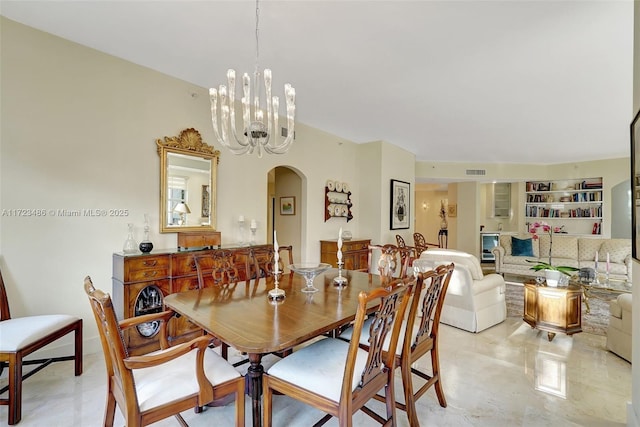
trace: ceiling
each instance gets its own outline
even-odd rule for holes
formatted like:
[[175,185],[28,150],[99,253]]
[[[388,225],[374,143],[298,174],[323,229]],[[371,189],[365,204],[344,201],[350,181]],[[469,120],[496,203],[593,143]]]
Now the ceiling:
[[[633,116],[632,106],[633,0],[622,1],[454,1],[336,1],[260,1],[260,66],[273,69],[275,95],[284,96],[283,85],[289,81],[296,89],[297,121],[357,143],[384,140],[413,152],[420,161],[488,163],[559,163],[625,157],[629,156],[629,124]],[[255,66],[255,3],[251,1],[0,1],[0,15],[206,88],[226,82],[226,69],[252,73]]]

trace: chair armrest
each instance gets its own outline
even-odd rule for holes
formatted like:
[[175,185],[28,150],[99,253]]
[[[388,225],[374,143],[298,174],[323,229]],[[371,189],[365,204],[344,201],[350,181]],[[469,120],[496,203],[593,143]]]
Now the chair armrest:
[[617,303],[623,311],[627,311],[631,312],[632,310],[632,294],[620,294],[616,299]]
[[212,337],[208,336],[200,336],[188,342],[180,344],[162,351],[147,355],[135,356],[131,356],[123,360],[125,367],[129,369],[138,369],[156,366],[160,365],[188,353],[195,348],[202,350],[206,349],[211,341]]
[[162,311],[164,312],[153,313],[129,318],[119,321],[119,325],[122,331],[123,330],[145,323],[153,321],[160,321],[160,330],[158,334],[160,342],[161,349],[166,349],[170,347],[167,337],[168,335],[168,327],[167,329],[168,322],[176,313],[172,311]]
[[495,288],[499,288],[501,294],[505,292],[505,283],[504,279],[501,275],[497,274],[489,274],[484,276],[483,280],[476,280],[473,282],[472,291],[474,295],[477,295],[484,292]]
[[505,249],[501,246],[496,246],[491,250],[494,255],[495,259],[495,267],[496,273],[500,273],[502,265],[503,265],[505,253]]
[[162,312],[154,313],[137,316],[125,319],[119,321],[119,325],[122,330],[130,328],[136,326],[140,324],[158,320],[166,322],[176,314],[172,311],[164,311]]

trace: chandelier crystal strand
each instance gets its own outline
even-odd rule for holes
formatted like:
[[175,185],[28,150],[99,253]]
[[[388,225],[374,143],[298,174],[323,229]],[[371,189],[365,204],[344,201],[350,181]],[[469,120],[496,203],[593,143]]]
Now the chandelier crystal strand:
[[254,73],[253,89],[251,79],[247,73],[243,74],[242,81],[243,95],[240,101],[242,105],[242,130],[238,130],[235,111],[235,89],[236,79],[235,70],[229,69],[227,73],[227,80],[228,86],[220,85],[218,89],[210,88],[210,94],[212,123],[215,135],[219,143],[237,155],[250,154],[257,150],[258,157],[262,157],[263,151],[272,154],[283,154],[287,152],[293,141],[295,118],[295,89],[288,83],[284,85],[287,120],[287,136],[281,143],[278,136],[279,126],[279,98],[272,95],[272,74],[270,68],[263,71],[265,102],[263,106],[261,102],[261,75],[259,67],[259,6],[256,0],[256,61]]

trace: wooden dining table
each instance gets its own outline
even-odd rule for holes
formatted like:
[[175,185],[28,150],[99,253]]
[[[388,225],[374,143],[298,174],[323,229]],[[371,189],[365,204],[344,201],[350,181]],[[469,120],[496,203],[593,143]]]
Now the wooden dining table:
[[300,292],[305,286],[305,278],[293,272],[282,274],[279,278],[279,286],[287,293],[284,299],[275,302],[268,297],[268,291],[274,288],[274,277],[171,294],[164,298],[165,306],[185,317],[218,339],[239,351],[247,353],[250,364],[247,371],[247,392],[252,402],[253,426],[260,426],[262,422],[262,377],[263,373],[262,356],[273,353],[283,353],[313,338],[335,331],[355,318],[360,291],[368,291],[381,285],[379,276],[363,272],[345,271],[341,272],[348,280],[348,284],[342,288],[335,286],[332,279],[338,275],[338,269],[329,269],[315,278],[314,283],[319,292],[307,293]]

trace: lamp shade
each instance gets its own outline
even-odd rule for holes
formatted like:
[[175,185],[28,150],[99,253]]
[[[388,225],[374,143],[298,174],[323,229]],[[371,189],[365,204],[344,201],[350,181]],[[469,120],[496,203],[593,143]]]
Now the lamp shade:
[[179,202],[174,209],[174,213],[175,212],[182,214],[191,213],[190,209],[186,203],[182,202]]

